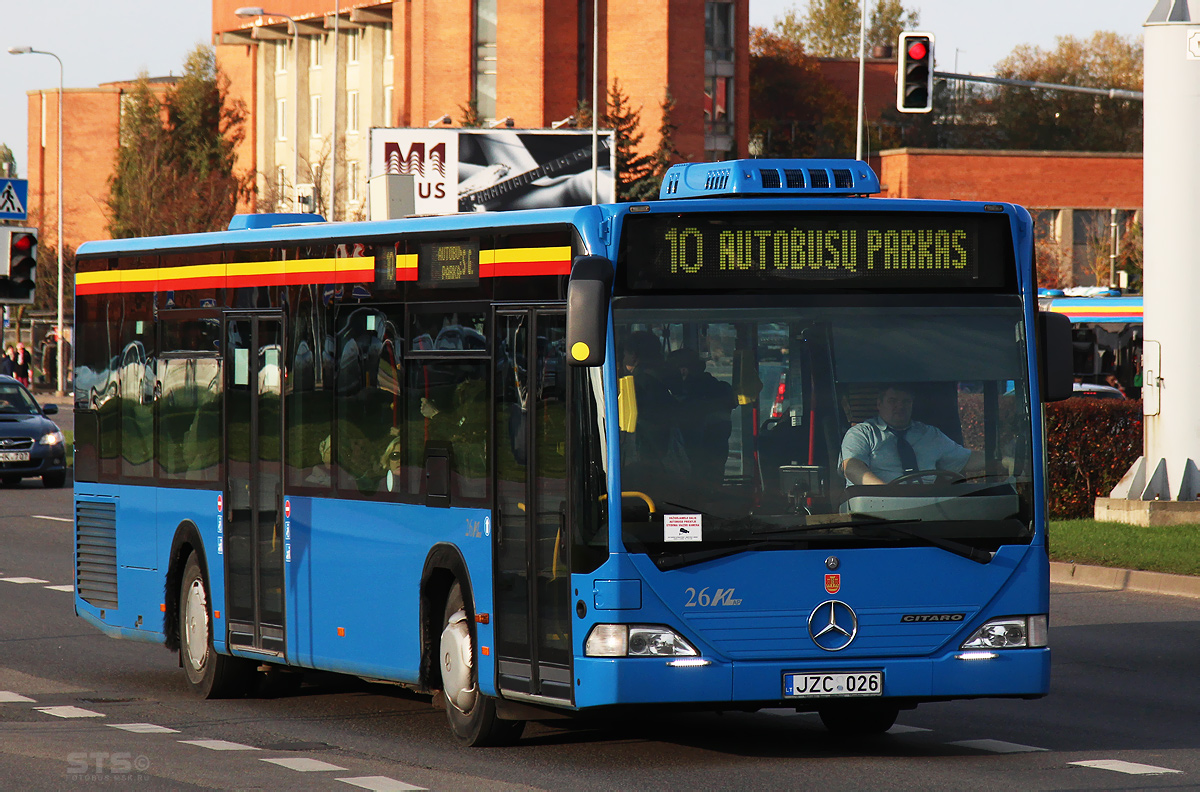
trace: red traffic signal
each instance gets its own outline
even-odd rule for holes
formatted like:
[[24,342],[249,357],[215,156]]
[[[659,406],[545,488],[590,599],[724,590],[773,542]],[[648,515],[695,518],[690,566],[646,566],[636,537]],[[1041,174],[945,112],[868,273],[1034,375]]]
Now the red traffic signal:
[[19,304],[33,304],[37,271],[37,254],[38,238],[36,229],[10,227],[1,229],[4,243],[3,259],[0,259],[0,303]]
[[899,61],[897,65],[897,109],[904,113],[926,113],[932,110],[933,81],[934,71],[933,49],[934,39],[933,34],[924,32],[904,32],[900,34],[898,43]]

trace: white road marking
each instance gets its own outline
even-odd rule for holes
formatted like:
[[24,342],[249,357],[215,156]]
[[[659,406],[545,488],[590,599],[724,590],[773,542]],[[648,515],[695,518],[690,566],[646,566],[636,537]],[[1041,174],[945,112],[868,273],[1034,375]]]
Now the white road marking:
[[414,786],[384,776],[368,776],[370,777],[341,778],[336,780],[374,792],[406,792],[426,789]]
[[32,518],[61,522],[72,523],[75,519],[45,515],[31,515]]
[[0,578],[0,581],[18,584],[28,584],[32,583],[43,584],[48,583],[49,581],[41,579],[29,577],[10,577],[8,578]]
[[128,723],[126,724],[108,724],[110,727],[123,730],[134,733],[178,733],[178,730],[173,729],[148,723]]
[[998,753],[1014,753],[1047,751],[1048,749],[989,739],[957,741],[948,744]]
[[1149,765],[1118,760],[1090,760],[1068,763],[1073,765],[1113,771],[1127,774],[1142,775],[1150,775],[1179,773],[1183,771]]
[[33,708],[46,714],[61,718],[76,718],[99,717],[106,717],[101,713],[96,712],[73,706],[54,706],[50,707],[41,707]]
[[0,691],[0,703],[34,703],[35,700],[10,691]]
[[346,771],[347,768],[342,767],[314,759],[299,757],[283,757],[281,758],[262,758],[261,761],[268,762],[300,772],[339,771]]
[[180,743],[192,745],[218,751],[260,750],[255,747],[223,740],[211,739],[201,739],[199,740],[181,740]]
[[74,593],[74,588],[73,584],[65,584],[61,585],[50,585],[44,586],[45,589],[70,593]]

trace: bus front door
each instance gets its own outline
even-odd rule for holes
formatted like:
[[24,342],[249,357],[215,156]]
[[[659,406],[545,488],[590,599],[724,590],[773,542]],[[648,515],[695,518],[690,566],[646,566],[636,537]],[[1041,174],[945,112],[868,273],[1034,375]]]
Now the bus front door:
[[562,702],[572,702],[569,536],[567,513],[567,373],[563,351],[565,347],[565,313],[532,309],[497,312],[496,463],[497,525],[494,534],[496,561],[495,595],[498,684],[505,697]]
[[278,316],[242,315],[228,316],[225,327],[225,442],[226,498],[224,540],[227,639],[231,647],[282,657],[285,651],[284,610],[284,550],[282,488],[282,321]]

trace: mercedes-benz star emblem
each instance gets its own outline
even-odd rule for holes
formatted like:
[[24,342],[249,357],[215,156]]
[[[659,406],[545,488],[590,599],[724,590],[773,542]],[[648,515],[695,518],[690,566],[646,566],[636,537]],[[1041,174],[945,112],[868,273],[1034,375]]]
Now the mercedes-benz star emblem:
[[858,626],[857,617],[853,609],[844,602],[837,600],[828,600],[815,607],[808,619],[808,630],[811,638],[818,647],[826,651],[835,652],[846,648],[855,638]]

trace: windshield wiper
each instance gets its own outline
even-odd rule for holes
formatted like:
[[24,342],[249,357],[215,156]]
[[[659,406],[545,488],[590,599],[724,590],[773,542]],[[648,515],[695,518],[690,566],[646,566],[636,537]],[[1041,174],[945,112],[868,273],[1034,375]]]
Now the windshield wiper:
[[[719,518],[726,528],[739,526],[754,527],[750,534],[757,537],[772,537],[749,542],[743,545],[714,548],[674,554],[662,553],[652,558],[658,568],[665,571],[684,567],[728,556],[771,547],[785,547],[792,543],[787,540],[798,535],[844,528],[876,527],[926,544],[981,564],[989,564],[994,554],[957,541],[898,527],[923,522],[919,519],[892,519],[876,517],[865,517],[833,522],[777,527],[752,515],[745,515],[736,519]],[[667,505],[714,517],[695,508],[663,501]]]
[[877,527],[905,537],[913,539],[981,564],[989,563],[994,554],[953,540],[933,536],[899,527],[904,524],[920,523],[918,519],[900,520],[890,520],[882,518],[860,519],[774,529],[761,529],[751,532],[759,536],[780,535],[776,538],[758,540],[739,546],[715,548],[671,555],[662,554],[652,558],[659,569],[666,571],[745,552],[773,547],[787,547],[789,535],[802,534],[847,527]]
[[651,558],[660,570],[666,571],[680,568],[728,556],[770,547],[784,547],[790,545],[789,541],[778,539],[753,541],[745,545],[716,548],[676,554],[660,554]]
[[879,518],[874,520],[854,522],[850,524],[863,527],[878,527],[896,534],[917,540],[980,564],[986,564],[990,562],[994,554],[953,540],[934,536],[898,527],[901,524],[918,523],[922,520],[891,520]]

